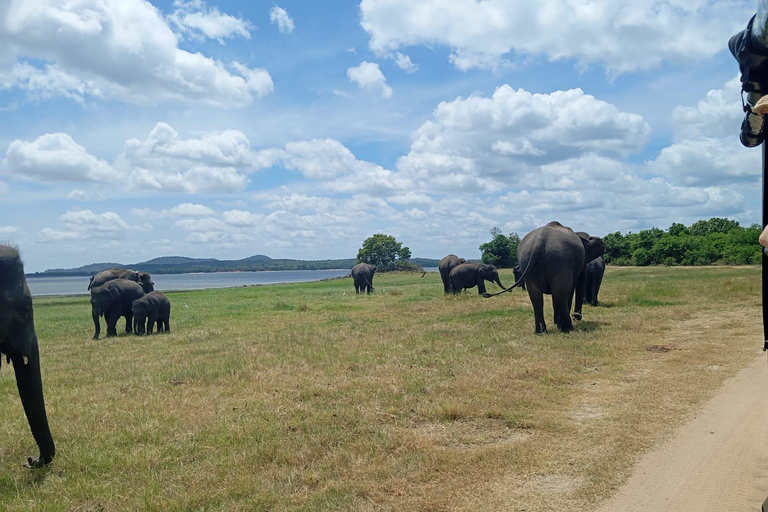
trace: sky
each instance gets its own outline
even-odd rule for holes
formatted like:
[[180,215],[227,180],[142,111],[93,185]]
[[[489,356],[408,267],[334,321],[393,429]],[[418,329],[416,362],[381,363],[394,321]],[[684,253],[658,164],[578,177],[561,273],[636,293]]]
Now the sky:
[[19,246],[27,273],[104,262],[135,263],[163,256],[238,259],[261,253],[274,258],[315,259],[353,258],[366,238],[378,232],[394,236],[418,257],[440,258],[449,253],[476,259],[492,228],[523,234],[552,220],[595,235],[690,223],[715,216],[732,218],[746,226],[760,222],[760,150],[743,148],[737,139],[742,116],[737,64],[726,48],[729,37],[745,27],[755,8],[755,1],[731,0],[362,0],[279,0],[4,0],[0,2],[0,242]]

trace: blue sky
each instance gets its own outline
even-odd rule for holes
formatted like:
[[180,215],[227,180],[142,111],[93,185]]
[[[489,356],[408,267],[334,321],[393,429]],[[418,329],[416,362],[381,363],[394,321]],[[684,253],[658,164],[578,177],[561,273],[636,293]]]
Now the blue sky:
[[0,240],[19,245],[29,272],[101,262],[131,263],[169,255],[234,259],[262,253],[275,258],[321,259],[353,257],[365,238],[377,232],[393,235],[417,256],[439,258],[451,252],[475,259],[493,227],[522,234],[552,220],[598,235],[727,215],[747,225],[760,221],[760,150],[742,148],[737,140],[741,114],[736,63],[725,48],[729,37],[745,26],[755,7],[752,1],[614,0],[607,4],[585,0],[378,0],[315,2],[88,0],[8,0],[0,6]]

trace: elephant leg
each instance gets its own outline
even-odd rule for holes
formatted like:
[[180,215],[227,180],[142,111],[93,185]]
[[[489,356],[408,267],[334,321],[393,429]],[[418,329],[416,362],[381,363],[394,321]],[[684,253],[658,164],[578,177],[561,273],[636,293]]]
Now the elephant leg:
[[560,289],[562,290],[553,290],[552,297],[554,312],[555,310],[556,323],[559,329],[563,332],[569,332],[573,330],[573,324],[569,313],[570,313],[569,303],[572,297],[572,291],[570,292]]
[[117,336],[116,327],[118,321],[120,317],[120,312],[118,308],[114,308],[109,311],[109,315],[107,321],[107,337]]
[[166,333],[170,332],[170,327],[169,318],[165,318],[164,321],[164,329]]
[[[582,320],[582,309],[584,300],[585,278],[585,272],[582,271],[578,277],[574,292],[575,292],[575,306],[573,316],[575,320]],[[569,304],[569,312],[570,310],[570,302]],[[573,294],[570,295],[573,297]]]
[[529,283],[527,287],[528,294],[534,310],[535,326],[535,333],[539,334],[542,333],[547,333],[547,330],[543,312],[543,294],[537,284],[533,283]]
[[125,315],[126,321],[125,333],[132,333],[133,319],[133,313],[129,313]]
[[94,312],[92,315],[93,320],[95,328],[93,339],[99,339],[100,331],[100,315],[99,315]]
[[482,295],[486,293],[487,293],[486,290],[483,278],[478,281],[477,287],[478,289],[478,294]]

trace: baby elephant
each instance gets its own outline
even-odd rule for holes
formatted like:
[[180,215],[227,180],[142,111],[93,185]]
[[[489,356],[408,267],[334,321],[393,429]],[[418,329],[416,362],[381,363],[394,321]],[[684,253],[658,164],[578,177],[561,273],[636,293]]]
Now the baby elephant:
[[157,332],[170,332],[170,326],[169,322],[171,305],[169,299],[162,292],[153,291],[134,301],[132,307],[134,326],[134,333],[142,336],[145,332],[145,322],[147,323],[146,328],[147,334],[152,334],[154,325],[157,322]]
[[464,289],[468,289],[478,286],[478,293],[482,295],[486,293],[485,281],[495,282],[502,290],[507,290],[500,281],[498,271],[493,265],[472,263],[464,263],[458,265],[452,269],[449,275],[451,290],[455,294],[459,293]]

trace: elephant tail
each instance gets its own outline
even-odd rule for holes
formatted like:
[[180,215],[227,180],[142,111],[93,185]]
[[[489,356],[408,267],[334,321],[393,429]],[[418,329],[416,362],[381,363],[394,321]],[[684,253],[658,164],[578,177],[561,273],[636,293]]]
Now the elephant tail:
[[493,297],[511,291],[511,290],[524,284],[526,276],[538,258],[537,257],[540,250],[539,244],[540,232],[536,234],[536,238],[533,243],[533,249],[525,269],[523,270],[519,279],[511,286],[499,292],[492,294],[486,292],[482,296],[485,298]]
[[424,275],[428,272],[424,271],[421,277],[422,277],[423,279]]

